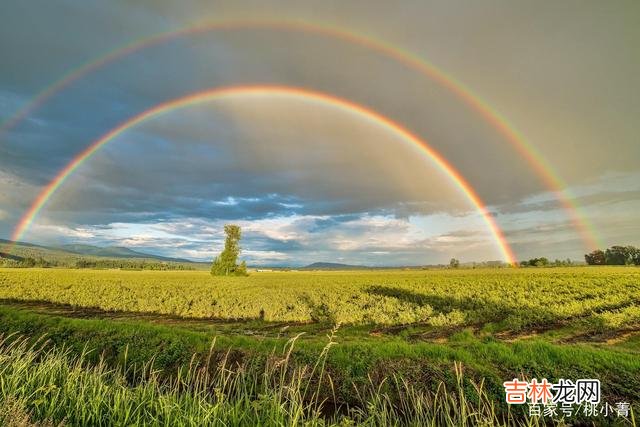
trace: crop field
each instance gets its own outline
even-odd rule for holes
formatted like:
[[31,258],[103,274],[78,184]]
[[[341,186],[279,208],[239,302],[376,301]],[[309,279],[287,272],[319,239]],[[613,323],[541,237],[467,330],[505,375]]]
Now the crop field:
[[467,326],[494,323],[496,327],[516,331],[536,325],[542,326],[564,321],[583,319],[602,328],[623,328],[637,325],[640,321],[640,270],[635,268],[568,268],[564,269],[522,269],[406,271],[324,272],[277,272],[255,273],[249,277],[212,277],[206,272],[135,272],[111,270],[32,270],[8,269],[0,271],[0,298],[39,301],[106,310],[164,314],[192,318],[208,318],[226,320],[259,319],[270,322],[295,322],[306,323],[324,321],[346,325],[397,325],[420,324],[436,327]]
[[[121,419],[153,402],[144,395],[165,395],[172,405],[146,409],[158,414],[158,426],[173,406],[187,405],[200,408],[194,419],[230,419],[242,412],[250,422],[280,424],[354,422],[373,425],[388,423],[390,415],[400,424],[475,424],[483,420],[493,424],[536,423],[520,410],[507,411],[501,382],[517,377],[600,378],[605,400],[640,401],[640,269],[634,267],[423,270],[381,270],[337,272],[254,272],[248,277],[213,277],[203,271],[137,271],[54,269],[0,269],[0,332],[9,340],[0,346],[0,368],[11,373],[15,396],[41,392],[50,375],[34,366],[18,373],[21,358],[30,357],[73,375],[97,396],[117,400],[116,386],[151,362],[168,379],[210,354],[213,341],[217,360],[231,358],[243,378],[214,377],[224,401],[205,416],[202,408],[212,404],[202,391],[183,398],[172,381],[168,389],[153,375],[137,382],[125,391],[140,402],[117,414],[96,412],[76,414],[79,425],[105,417]],[[52,423],[63,420],[63,410],[48,409],[37,403],[3,402],[5,412],[18,411]],[[446,405],[469,405],[452,419]],[[275,358],[284,357],[290,367],[282,371],[279,364],[269,367]],[[346,408],[328,415],[321,402]],[[255,409],[257,395],[267,400],[262,407],[268,414]],[[20,387],[23,374],[39,383]],[[76,398],[57,396],[63,408]],[[617,420],[620,425],[634,425],[634,419]],[[408,396],[398,391],[407,387],[414,391]],[[35,348],[45,342],[55,350]],[[219,382],[234,384],[227,392]],[[409,413],[401,405],[422,410]],[[296,389],[296,397],[282,395]]]

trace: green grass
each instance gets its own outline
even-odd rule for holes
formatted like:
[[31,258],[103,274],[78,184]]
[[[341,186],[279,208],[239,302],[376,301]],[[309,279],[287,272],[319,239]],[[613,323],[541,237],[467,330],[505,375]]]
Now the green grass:
[[336,322],[355,325],[402,325],[418,323],[438,328],[493,323],[511,331],[587,317],[604,328],[640,324],[637,307],[640,302],[640,268],[610,268],[509,269],[475,270],[323,272],[293,272],[255,273],[248,277],[211,277],[206,271],[152,272],[29,269],[0,269],[0,298],[15,298],[23,300],[39,300],[84,307],[95,307],[107,310],[165,314],[185,317],[245,320],[258,318],[274,322]]
[[290,366],[290,357],[296,340],[289,341],[281,353],[271,353],[270,361],[258,370],[247,364],[231,366],[227,358],[212,362],[211,357],[202,363],[193,362],[171,379],[162,379],[150,364],[138,369],[111,369],[104,363],[90,364],[85,359],[85,355],[73,356],[67,351],[19,340],[0,342],[0,420],[6,424],[17,418],[23,421],[75,425],[138,425],[171,426],[232,425],[391,425],[445,426],[488,425],[537,425],[536,419],[516,418],[509,413],[499,416],[492,400],[487,396],[481,384],[473,384],[470,393],[464,388],[462,368],[456,364],[456,384],[452,392],[441,385],[433,392],[422,392],[398,376],[390,376],[383,385],[365,387],[358,392],[358,405],[327,414],[320,388],[322,382],[332,384],[323,364],[332,344],[331,338],[313,365]]
[[[455,391],[459,382],[453,365],[458,362],[465,372],[464,388],[473,395],[474,384],[483,383],[484,395],[496,406],[492,411],[503,417],[507,409],[501,384],[506,379],[517,377],[557,378],[601,378],[604,398],[612,404],[623,398],[637,403],[640,386],[640,359],[634,351],[581,344],[555,345],[539,339],[518,341],[513,343],[501,342],[491,338],[479,338],[468,332],[458,333],[445,343],[409,343],[399,338],[370,342],[343,342],[342,337],[348,330],[339,330],[334,339],[336,343],[326,357],[326,371],[332,377],[332,387],[323,386],[321,395],[337,402],[356,406],[362,404],[354,390],[362,394],[381,386],[391,403],[398,393],[388,387],[389,378],[400,378],[421,393],[434,393],[441,387]],[[65,347],[70,354],[83,355],[84,361],[96,365],[102,360],[105,365],[121,369],[145,366],[151,359],[159,377],[168,378],[174,376],[193,360],[204,361],[210,354],[211,343],[215,339],[214,359],[220,360],[229,352],[227,359],[239,364],[262,366],[275,349],[282,352],[288,340],[284,338],[256,338],[237,335],[215,336],[206,332],[129,320],[76,319],[37,313],[10,307],[0,307],[0,327],[1,331],[39,338],[42,331],[47,331],[47,339],[56,348]],[[291,356],[291,366],[314,365],[326,342],[326,337],[306,338],[299,338]]]
[[[127,379],[126,389],[152,417],[148,419],[162,426],[166,411],[145,400],[146,393],[167,399],[171,406],[188,412],[189,405],[204,407],[233,424],[241,416],[257,424],[334,423],[354,422],[377,425],[394,420],[428,424],[478,422],[471,414],[498,424],[508,421],[528,422],[520,406],[509,414],[501,382],[513,378],[599,378],[602,382],[603,399],[612,404],[623,400],[640,404],[640,341],[637,311],[640,286],[640,268],[560,268],[556,269],[431,271],[303,272],[256,273],[247,278],[213,278],[201,272],[142,272],[51,270],[0,270],[0,298],[12,298],[0,303],[0,333],[25,337],[31,344],[46,334],[53,355],[71,367],[81,358],[80,371],[91,373],[98,367],[109,372],[108,390],[113,390],[119,376]],[[211,357],[217,362],[223,360],[250,373],[240,381],[247,395],[240,396],[237,387],[228,393],[227,405],[214,410],[209,396],[196,395],[194,401],[186,402],[168,386],[195,362],[204,363]],[[291,351],[281,389],[291,390],[292,372],[308,372],[320,362],[327,377],[303,378],[307,389],[318,390],[314,398],[326,404],[310,408],[308,394],[294,404],[289,397],[283,401],[274,387],[271,363],[280,358],[294,336],[297,344]],[[60,422],[58,414],[39,409],[19,391],[2,391],[4,408],[30,420]],[[105,400],[92,416],[112,417],[114,400]],[[342,322],[329,353],[322,352],[335,322]],[[470,406],[453,410],[461,395]],[[152,368],[154,377],[138,375]],[[34,360],[47,360],[39,349],[38,355]],[[411,391],[408,396],[401,391],[406,385]],[[28,378],[37,372],[24,370]],[[16,346],[28,351],[25,343]]]

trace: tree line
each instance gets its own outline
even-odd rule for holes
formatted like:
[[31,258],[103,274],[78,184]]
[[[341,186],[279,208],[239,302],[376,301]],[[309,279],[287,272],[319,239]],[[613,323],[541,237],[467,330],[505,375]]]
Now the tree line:
[[193,266],[177,263],[155,262],[147,260],[119,259],[87,259],[83,258],[65,261],[46,260],[42,257],[14,257],[12,258],[0,258],[0,267],[7,268],[66,268],[89,269],[117,269],[140,270],[196,270]]
[[59,263],[46,260],[41,257],[33,258],[35,257],[24,257],[26,258],[18,257],[4,257],[0,256],[0,267],[9,268],[46,268],[55,267],[59,266]]
[[539,257],[526,260],[520,261],[518,265],[522,267],[557,267],[572,266],[576,264],[572,260],[568,258],[564,260],[558,259],[551,261],[545,257]]
[[612,246],[604,251],[597,249],[585,255],[585,260],[588,265],[640,265],[640,249],[633,246]]
[[76,260],[75,268],[108,269],[141,270],[160,270],[164,271],[169,270],[195,270],[195,268],[191,266],[177,263],[153,262],[142,260],[132,260],[110,259],[103,260],[85,259]]

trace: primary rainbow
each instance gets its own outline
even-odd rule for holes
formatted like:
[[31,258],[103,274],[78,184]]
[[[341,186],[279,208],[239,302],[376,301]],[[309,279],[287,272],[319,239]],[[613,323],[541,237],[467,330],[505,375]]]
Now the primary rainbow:
[[595,230],[577,205],[566,184],[542,155],[498,112],[462,83],[415,54],[386,42],[330,25],[321,25],[300,21],[266,21],[241,20],[237,21],[205,22],[190,27],[158,34],[139,40],[109,53],[70,72],[41,92],[29,103],[0,127],[0,137],[54,95],[82,77],[122,57],[181,36],[219,30],[260,29],[299,31],[319,34],[356,44],[390,57],[423,74],[449,90],[491,124],[527,161],[542,179],[547,187],[556,197],[575,225],[587,247],[591,249],[601,246]]
[[419,148],[437,166],[450,177],[481,214],[506,262],[515,264],[516,259],[502,232],[478,195],[460,173],[443,157],[424,141],[395,121],[359,104],[328,94],[307,89],[287,86],[253,85],[243,85],[209,89],[165,102],[155,106],[123,122],[95,141],[66,165],[40,193],[31,206],[21,218],[11,238],[15,243],[21,238],[45,204],[55,192],[75,170],[107,143],[134,126],[154,117],[183,107],[227,97],[248,96],[289,96],[322,103],[356,115],[394,132],[404,140]]

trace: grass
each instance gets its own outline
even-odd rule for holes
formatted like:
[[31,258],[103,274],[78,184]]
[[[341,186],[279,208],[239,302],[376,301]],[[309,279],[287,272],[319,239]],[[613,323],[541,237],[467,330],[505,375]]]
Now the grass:
[[[394,399],[379,386],[367,388],[358,394],[359,406],[346,407],[329,415],[324,413],[324,401],[319,392],[320,381],[331,381],[324,369],[324,362],[332,344],[331,338],[313,365],[291,367],[289,363],[295,340],[289,341],[281,354],[272,353],[269,361],[260,372],[247,365],[231,366],[227,358],[212,364],[210,359],[200,364],[194,362],[170,380],[162,379],[149,363],[136,373],[123,369],[109,369],[105,363],[91,364],[86,362],[83,354],[74,357],[67,351],[19,340],[0,342],[0,376],[2,387],[0,421],[8,422],[17,415],[30,422],[45,422],[51,425],[62,423],[70,425],[137,425],[170,426],[233,425],[412,425],[431,426],[502,425],[508,424],[535,425],[535,420],[517,420],[509,414],[501,418],[495,410],[495,403],[485,394],[482,384],[474,384],[473,396],[468,396],[462,384],[462,369],[456,364],[457,387],[454,393],[440,385],[434,393],[421,392],[398,376],[390,377],[386,384],[395,395]],[[131,381],[133,375],[139,379]]]
[[[109,393],[124,393],[146,411],[150,425],[168,425],[164,403],[183,414],[171,416],[180,421],[192,405],[206,409],[219,422],[271,425],[359,423],[371,425],[401,424],[428,425],[531,423],[521,407],[507,408],[501,382],[513,378],[600,378],[604,400],[612,404],[623,400],[634,403],[636,414],[640,397],[640,341],[637,312],[640,286],[640,269],[606,267],[511,270],[326,272],[257,273],[247,278],[214,278],[199,272],[144,272],[48,270],[0,270],[0,297],[12,299],[0,302],[0,332],[25,338],[5,340],[0,354],[21,354],[32,368],[21,370],[27,378],[43,374],[37,366],[67,366],[88,384],[98,384],[105,395],[92,417],[112,417],[110,410],[137,411],[116,405]],[[204,381],[226,391],[220,402],[205,392],[187,397],[175,391],[175,380],[187,376],[190,384],[201,366],[208,361],[225,362],[237,384],[225,390],[218,375]],[[13,414],[8,418],[56,424],[63,418],[33,405],[34,394],[6,388],[2,390],[2,411]],[[44,350],[34,345],[44,333],[49,344]],[[332,335],[333,324],[344,321],[337,335]],[[39,365],[50,357],[65,363]],[[155,396],[163,402],[146,402],[144,396]],[[296,390],[298,400],[282,393]],[[0,374],[3,385],[9,368]],[[94,374],[106,382],[94,383]],[[286,369],[279,370],[286,355]],[[327,334],[332,337],[327,351]]]
[[212,318],[230,320],[260,319],[272,322],[324,322],[354,325],[404,325],[418,323],[439,328],[471,325],[492,322],[507,330],[519,330],[588,316],[603,327],[618,327],[640,323],[637,307],[640,302],[640,268],[602,268],[512,269],[414,271],[300,272],[255,273],[249,277],[212,277],[206,272],[193,271],[167,272],[140,272],[105,270],[0,269],[0,298],[45,301],[82,307],[95,307],[105,310],[163,314],[193,318]]
[[[483,392],[497,416],[506,417],[502,381],[516,376],[520,378],[601,378],[604,399],[613,404],[622,398],[637,403],[640,384],[640,359],[635,352],[622,349],[581,344],[555,345],[540,339],[516,341],[512,343],[474,336],[471,332],[456,333],[447,343],[409,343],[398,338],[375,342],[343,341],[342,337],[348,330],[340,330],[332,342],[336,343],[323,358],[325,371],[332,377],[331,388],[324,384],[321,395],[332,403],[358,407],[375,398],[374,390],[382,390],[389,405],[398,400],[397,381],[411,385],[415,392],[430,395],[441,389],[457,391],[459,379],[455,366],[461,367],[465,373],[463,387],[471,396],[479,383],[483,385]],[[158,378],[176,377],[180,370],[194,361],[202,363],[213,355],[215,360],[225,359],[237,365],[264,367],[273,350],[287,347],[288,338],[257,339],[253,337],[225,335],[215,337],[207,332],[130,320],[74,319],[10,307],[0,307],[0,331],[13,331],[33,338],[31,342],[36,342],[41,331],[47,331],[47,340],[54,348],[65,348],[68,355],[81,355],[86,364],[109,366],[117,370],[134,369],[139,371],[152,360]],[[306,338],[302,335],[290,355],[289,364],[296,367],[314,365],[326,344],[326,338]],[[212,339],[216,339],[216,348],[210,349]],[[522,411],[516,410],[514,416],[522,417]]]

